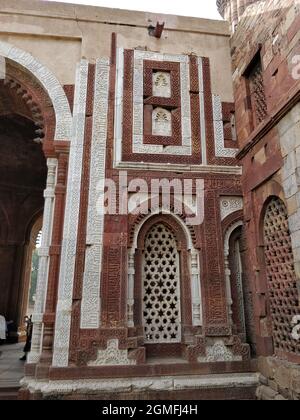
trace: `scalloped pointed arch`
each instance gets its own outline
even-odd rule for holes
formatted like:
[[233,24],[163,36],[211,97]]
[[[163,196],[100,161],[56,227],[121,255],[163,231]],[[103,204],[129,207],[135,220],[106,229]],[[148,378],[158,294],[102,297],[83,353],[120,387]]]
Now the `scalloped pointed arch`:
[[55,113],[56,124],[55,131],[55,140],[69,140],[71,136],[72,116],[68,100],[63,88],[57,79],[50,70],[28,53],[8,43],[0,41],[0,56],[13,61],[17,63],[23,67],[36,78],[46,91],[53,105]]

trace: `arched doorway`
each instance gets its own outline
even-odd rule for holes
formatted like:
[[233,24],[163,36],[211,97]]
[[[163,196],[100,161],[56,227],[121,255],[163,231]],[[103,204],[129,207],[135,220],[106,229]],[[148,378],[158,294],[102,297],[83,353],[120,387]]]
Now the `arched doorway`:
[[180,218],[172,214],[158,214],[148,216],[137,225],[135,230],[132,247],[128,252],[128,325],[138,337],[139,342],[146,346],[146,356],[147,360],[154,358],[165,358],[176,360],[186,358],[186,347],[194,344],[195,337],[202,332],[202,311],[200,261],[198,249],[194,248],[192,237],[188,228]]
[[[20,303],[21,320],[33,315],[37,291],[37,285],[39,266],[39,256],[38,251],[41,245],[42,233],[42,226],[43,220],[41,215],[31,224],[28,230],[25,246],[24,253],[23,278],[21,283],[22,291]],[[19,335],[24,336],[26,332],[24,328],[19,329]]]
[[269,310],[272,326],[272,333],[275,352],[278,356],[283,356],[300,355],[300,342],[295,340],[292,335],[293,323],[293,317],[299,315],[300,311],[299,302],[299,295],[297,287],[297,279],[294,266],[294,259],[290,234],[287,209],[283,201],[278,197],[272,197],[266,205],[263,221],[265,268],[268,293]]
[[228,310],[232,328],[232,333],[239,336],[242,342],[250,345],[252,355],[256,354],[255,332],[254,321],[254,302],[252,289],[247,276],[247,247],[244,227],[242,221],[238,221],[229,227],[225,235],[225,270],[227,286],[227,292]]
[[[1,80],[0,105],[0,116],[4,118],[11,115],[23,118],[31,125],[31,135],[26,138],[30,145],[36,144],[41,149],[40,158],[46,163],[45,156],[47,156],[47,168],[43,164],[43,169],[47,175],[47,182],[44,176],[30,178],[42,184],[42,188],[31,185],[31,193],[37,193],[39,204],[32,206],[39,210],[28,212],[28,220],[32,220],[38,214],[42,213],[44,207],[42,250],[39,261],[39,269],[37,285],[37,294],[34,313],[32,346],[29,363],[37,363],[40,357],[43,328],[43,316],[45,309],[46,294],[48,282],[48,272],[50,259],[49,250],[52,239],[52,227],[55,208],[55,189],[59,163],[61,159],[61,174],[65,174],[65,166],[68,161],[67,155],[68,143],[71,139],[72,133],[72,115],[69,102],[63,87],[52,72],[34,57],[25,51],[5,42],[0,41],[0,52],[2,63],[4,57],[4,65],[5,79]],[[20,304],[20,291],[24,289],[20,283],[22,277],[20,273],[24,265],[24,240],[26,228],[23,229],[23,241],[15,257],[8,259],[6,254],[10,236],[11,226],[24,226],[24,221],[10,218],[6,208],[6,203],[0,201],[0,230],[1,234],[0,269],[12,269],[12,259],[19,269],[16,273],[9,274],[2,278],[0,286],[6,287],[5,292],[0,298],[0,312],[4,313],[8,319],[13,319],[15,338],[17,337],[17,327],[21,317]],[[27,200],[20,203],[25,216],[25,211],[32,196],[28,193]],[[64,146],[56,150],[55,144]],[[46,187],[44,196],[40,193]],[[35,165],[33,160],[31,166]]]
[[30,232],[32,228],[32,221],[37,219],[37,215],[42,214],[44,205],[44,198],[43,193],[46,186],[47,170],[46,159],[43,152],[44,122],[39,106],[33,100],[32,96],[22,83],[22,70],[8,63],[6,78],[0,81],[0,223],[2,227],[0,231],[0,287],[1,291],[0,302],[0,313],[9,323],[9,338],[12,342],[18,340],[18,330],[23,327],[23,318],[26,312],[27,299],[29,286],[26,272]]

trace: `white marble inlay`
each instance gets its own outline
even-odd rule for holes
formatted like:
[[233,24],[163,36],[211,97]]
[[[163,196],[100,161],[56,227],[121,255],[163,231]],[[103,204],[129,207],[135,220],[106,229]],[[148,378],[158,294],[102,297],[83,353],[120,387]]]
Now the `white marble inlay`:
[[224,220],[226,217],[235,212],[243,209],[243,198],[238,196],[222,196],[224,197],[220,197],[220,202],[221,220]]
[[80,204],[81,182],[86,114],[87,87],[88,75],[88,64],[87,60],[81,60],[77,67],[75,89],[74,108],[72,136],[68,175],[65,218],[59,279],[58,299],[56,313],[55,335],[54,342],[53,367],[67,367],[69,360],[69,353],[73,287],[75,267],[79,213]]
[[[133,153],[146,154],[154,154],[177,155],[191,156],[192,152],[190,93],[190,82],[189,57],[184,55],[166,55],[157,53],[135,50],[134,55],[133,95]],[[143,97],[143,87],[144,83],[143,64],[143,60],[148,60],[174,62],[180,63],[181,100],[182,114],[182,132],[183,146],[171,146],[165,147],[157,145],[144,145],[143,140],[144,112]],[[122,159],[122,139],[123,135],[122,131],[123,127],[123,92],[124,70],[124,51],[121,47],[117,53],[117,67],[115,113],[115,168],[119,165]]]
[[112,339],[107,341],[107,348],[104,350],[99,350],[98,355],[96,361],[91,362],[87,365],[92,366],[118,366],[135,365],[137,361],[128,358],[128,350],[124,349],[123,351],[119,349],[119,339]]
[[40,83],[46,91],[50,98],[54,107],[56,123],[55,136],[55,140],[70,140],[72,124],[72,116],[68,100],[62,86],[54,75],[50,70],[28,53],[10,44],[0,41],[0,55],[13,61],[19,64],[30,72]]
[[81,328],[86,329],[95,329],[99,328],[100,320],[100,287],[103,237],[104,219],[104,203],[103,199],[105,172],[106,154],[107,126],[108,105],[109,83],[109,59],[103,58],[96,61],[94,108],[91,153],[90,180],[87,227],[86,250],[81,311]]
[[171,112],[165,109],[161,108],[155,108],[152,113],[152,135],[155,136],[168,136],[168,137],[172,136],[172,117]]
[[172,97],[171,96],[171,74],[168,72],[153,72],[152,78],[153,88],[153,96],[168,98]]
[[[189,61],[188,56],[165,55],[156,53],[146,52],[142,54],[143,52],[136,50],[134,54],[134,85],[133,92],[134,96],[133,103],[134,103],[133,110],[133,131],[135,136],[133,144],[133,152],[143,154],[184,155],[189,157],[192,153],[191,122],[190,91],[190,80]],[[170,146],[166,147],[153,145],[145,145],[143,142],[143,135],[137,127],[143,127],[144,112],[143,103],[143,85],[144,81],[143,74],[143,60],[147,58],[148,60],[152,53],[154,57],[149,59],[159,61],[180,62],[181,98],[182,120],[182,130],[183,146]]]
[[232,148],[226,148],[225,146],[224,131],[222,111],[222,104],[221,99],[219,95],[212,95],[213,111],[214,127],[215,149],[215,156],[218,157],[233,158],[237,155],[238,149]]

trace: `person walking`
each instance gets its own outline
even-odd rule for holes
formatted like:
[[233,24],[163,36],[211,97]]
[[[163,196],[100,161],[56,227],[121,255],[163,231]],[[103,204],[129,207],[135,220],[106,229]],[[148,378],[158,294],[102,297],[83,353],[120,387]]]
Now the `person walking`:
[[32,333],[33,329],[32,316],[30,316],[30,317],[26,319],[27,326],[26,331],[26,342],[23,350],[24,354],[20,359],[21,361],[25,361],[27,360],[27,356],[31,349]]

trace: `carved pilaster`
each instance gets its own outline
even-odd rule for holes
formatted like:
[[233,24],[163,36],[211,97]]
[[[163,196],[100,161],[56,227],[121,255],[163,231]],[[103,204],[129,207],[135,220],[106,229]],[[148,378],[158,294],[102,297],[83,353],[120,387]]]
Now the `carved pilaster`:
[[134,252],[130,251],[128,255],[128,294],[127,307],[127,311],[128,327],[134,327],[134,287],[135,267],[135,263]]
[[39,264],[37,288],[35,307],[33,317],[33,326],[32,347],[28,359],[28,363],[37,363],[39,360],[41,352],[41,345],[42,325],[43,315],[45,307],[45,303],[47,286],[49,261],[49,250],[52,232],[55,191],[56,174],[57,166],[57,159],[51,158],[47,159],[48,173],[46,187],[44,194],[45,200],[43,221],[42,234],[42,242],[41,247],[39,250]]
[[200,280],[200,276],[199,257],[198,252],[194,249],[191,253],[191,265],[192,299],[192,304],[193,326],[202,326],[202,312],[201,303]]

